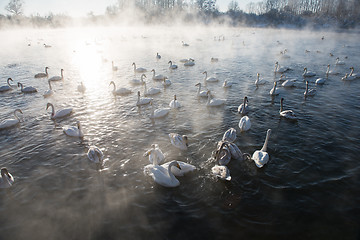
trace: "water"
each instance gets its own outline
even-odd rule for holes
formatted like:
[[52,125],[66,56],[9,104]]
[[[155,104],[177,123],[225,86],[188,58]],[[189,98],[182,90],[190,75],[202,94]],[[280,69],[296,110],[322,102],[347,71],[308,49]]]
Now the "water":
[[[0,120],[11,117],[14,109],[19,108],[23,110],[23,120],[18,127],[0,132],[0,148],[1,166],[6,166],[15,178],[15,184],[9,190],[0,190],[0,216],[2,236],[9,236],[13,239],[221,239],[229,238],[266,239],[298,238],[327,239],[359,239],[360,170],[358,162],[360,127],[357,123],[360,116],[359,80],[344,84],[340,79],[353,66],[359,71],[360,50],[359,35],[353,32],[341,33],[258,29],[190,28],[150,28],[111,28],[5,31],[0,32],[2,55],[0,62],[1,87],[8,77],[38,89],[38,93],[25,95],[17,89],[0,95],[1,101]],[[238,129],[239,116],[236,112],[244,96],[248,96],[252,128],[246,133],[239,134],[236,143],[242,151],[251,153],[261,148],[268,128],[272,129],[268,150],[270,161],[263,169],[258,169],[253,162],[231,162],[229,166],[232,177],[231,182],[222,182],[211,176],[210,169],[215,164],[211,154],[224,132],[231,127]],[[195,172],[180,178],[181,185],[173,189],[164,188],[155,184],[151,178],[143,174],[143,167],[150,162],[142,154],[156,142],[166,154],[166,159],[186,161],[198,167]],[[166,108],[175,93],[183,107],[156,121],[150,120],[151,106],[136,107],[136,92],[144,88],[128,84],[134,76],[132,62],[148,69],[147,78],[148,87],[160,87],[163,93],[153,97],[155,106]],[[216,75],[221,82],[207,85],[217,98],[227,98],[226,106],[211,109],[205,106],[206,100],[197,98],[195,83],[204,81],[202,73],[206,70],[210,77]],[[272,98],[268,95],[274,79],[273,69],[276,61],[294,69],[286,74],[288,78],[299,78],[294,89],[282,89],[279,96]],[[324,78],[327,64],[342,74],[338,76],[330,76],[325,85],[319,87],[314,84],[316,77],[309,79],[311,88],[318,89],[314,97],[304,99],[305,84],[301,76],[304,66]],[[63,67],[66,80],[52,84],[55,95],[44,100],[42,93],[49,88],[46,79],[34,79],[33,75],[44,70],[45,66],[50,67],[49,76],[58,75]],[[89,162],[86,155],[87,147],[93,143],[104,151],[106,161],[103,169],[98,169]],[[170,131],[188,135],[190,144],[188,151],[180,152],[171,145],[167,135]],[[46,111],[47,102],[53,103],[56,109],[73,107],[75,112],[71,116],[55,122],[50,119],[50,111]],[[81,123],[86,137],[82,140],[65,136],[60,128],[64,125],[75,125],[78,119]],[[285,97],[284,108],[295,111],[299,120],[294,123],[279,118],[280,97]],[[111,93],[110,81],[114,81],[118,87],[130,87],[134,93],[123,97],[114,97]],[[158,74],[167,75],[173,84],[165,89],[160,83],[152,81],[150,71],[153,67]],[[257,71],[268,81],[267,85],[256,88],[254,83]],[[184,67],[178,60],[190,57],[196,60],[196,66]],[[225,79],[235,83],[228,91],[220,88]],[[87,89],[83,95],[77,91],[77,85],[82,81]],[[170,72],[167,63],[170,59],[180,67]],[[286,48],[291,59],[282,59],[278,53]],[[347,65],[334,67],[337,56]],[[225,35],[225,41],[214,41],[214,36]],[[211,57],[219,57],[219,63],[210,63]],[[120,69],[112,73],[111,61]],[[163,57],[158,62],[155,58],[157,51]],[[189,43],[190,47],[182,47],[181,40]],[[43,43],[50,44],[52,48],[44,48]]]

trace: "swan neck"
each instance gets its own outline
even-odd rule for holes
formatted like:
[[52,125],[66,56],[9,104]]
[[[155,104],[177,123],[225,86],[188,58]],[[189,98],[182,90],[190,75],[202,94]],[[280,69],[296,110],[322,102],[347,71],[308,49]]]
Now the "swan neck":
[[168,173],[170,177],[172,180],[176,179],[176,178],[172,172],[171,169],[172,166],[176,166],[174,165],[177,163],[173,162],[169,164],[168,169]]
[[267,132],[266,138],[263,146],[261,150],[261,151],[266,152],[267,150],[268,141],[270,133],[271,132]]
[[113,92],[117,91],[116,90],[116,86],[114,82],[112,81],[113,82],[109,83],[113,85]]
[[51,116],[53,117],[55,113],[54,107],[53,104],[50,103],[49,105],[51,106],[52,110]]
[[14,115],[17,121],[20,122],[20,120],[16,113],[18,110],[15,110],[14,113]]
[[350,72],[349,76],[352,76],[354,70],[355,69],[351,68],[351,72]]
[[52,89],[52,87],[50,81],[48,81],[48,84],[51,91]]
[[22,83],[17,83],[20,85],[21,89],[21,91],[23,91],[23,87]]
[[134,69],[135,72],[136,70],[136,65],[137,64],[133,63]]
[[283,101],[281,101],[280,104],[280,112],[284,111],[283,110]]
[[46,66],[45,71],[45,73],[48,77],[48,69],[47,71],[48,68]]
[[207,105],[209,105],[210,104],[211,96],[210,92],[209,94],[208,92],[208,96]]

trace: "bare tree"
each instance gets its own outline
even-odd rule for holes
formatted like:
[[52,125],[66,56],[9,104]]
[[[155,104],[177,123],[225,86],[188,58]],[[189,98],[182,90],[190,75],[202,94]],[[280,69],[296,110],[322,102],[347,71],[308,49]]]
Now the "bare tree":
[[6,10],[11,13],[17,15],[21,15],[23,12],[23,1],[21,0],[10,0],[10,2],[6,5],[5,10]]

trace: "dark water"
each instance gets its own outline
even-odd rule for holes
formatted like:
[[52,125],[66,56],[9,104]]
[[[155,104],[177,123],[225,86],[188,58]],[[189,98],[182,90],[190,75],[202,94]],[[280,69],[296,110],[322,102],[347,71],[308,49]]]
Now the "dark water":
[[[350,32],[342,33],[255,29],[147,28],[99,28],[93,29],[1,31],[0,86],[5,85],[8,77],[38,89],[39,93],[24,95],[17,89],[0,95],[1,103],[0,120],[12,117],[13,109],[20,108],[23,112],[23,120],[18,127],[0,132],[0,147],[1,167],[6,166],[15,178],[15,184],[9,189],[0,191],[0,226],[2,238],[23,239],[301,239],[360,239],[360,182],[359,154],[360,80],[345,83],[340,80],[352,65],[359,72],[360,49],[359,34]],[[244,96],[248,96],[252,126],[249,131],[238,135],[236,143],[242,151],[251,153],[261,148],[268,128],[272,129],[268,147],[270,161],[264,168],[258,169],[253,162],[230,162],[229,167],[232,178],[231,182],[222,182],[211,176],[210,169],[215,164],[210,155],[224,132],[231,127],[237,128],[240,117],[236,112]],[[142,154],[155,142],[166,154],[166,159],[186,161],[196,166],[196,171],[180,179],[180,187],[169,189],[156,185],[151,178],[143,174],[143,168],[149,162]],[[132,62],[148,69],[147,87],[159,87],[163,92],[154,97],[154,106],[166,108],[175,93],[183,106],[179,111],[172,111],[166,118],[150,121],[151,106],[136,108],[136,92],[142,88],[128,84],[134,76]],[[206,70],[212,76],[216,75],[221,82],[208,85],[216,97],[228,99],[224,107],[211,109],[205,106],[206,100],[196,98],[195,83],[204,81],[201,73]],[[281,94],[273,99],[268,95],[274,80],[273,69],[276,61],[293,69],[286,74],[288,78],[297,78],[296,87],[288,90],[280,87]],[[327,64],[339,72],[340,76],[330,76],[324,86],[315,86],[316,77],[310,78],[310,88],[317,88],[316,96],[304,99],[305,84],[301,75],[304,67],[324,78]],[[60,74],[60,68],[65,69],[65,81],[53,84],[54,96],[44,99],[42,93],[49,88],[46,79],[33,79],[34,74],[42,71],[47,65],[51,76]],[[103,150],[106,160],[103,169],[99,170],[88,161],[86,154],[89,144],[95,144]],[[188,135],[190,144],[188,151],[180,152],[171,145],[167,135],[170,131]],[[47,102],[54,103],[55,109],[73,107],[75,112],[70,116],[54,123],[45,109]],[[79,119],[86,135],[83,141],[63,135],[61,125],[75,125]],[[280,97],[285,97],[285,109],[292,109],[299,116],[296,123],[279,118]],[[119,86],[130,87],[135,93],[124,97],[114,97],[109,86],[111,79]],[[172,80],[172,85],[164,89],[161,84],[151,80],[151,68]],[[267,85],[256,88],[254,84],[257,71],[268,81]],[[196,66],[184,67],[178,60],[190,57],[195,59]],[[167,63],[170,59],[180,66],[176,71],[169,71]],[[225,90],[220,86],[225,79],[234,83],[232,88]],[[82,81],[87,88],[84,94],[77,92],[77,85]],[[336,56],[347,63],[343,66],[334,66]],[[278,53],[286,48],[290,59],[283,59]],[[112,59],[120,69],[113,74],[111,67]],[[214,41],[214,36],[225,35],[225,41]],[[219,63],[210,63],[210,57],[219,57]],[[182,47],[181,40],[189,43],[190,47]],[[156,62],[156,52],[163,56]],[[43,43],[50,44],[52,48],[44,48]]]

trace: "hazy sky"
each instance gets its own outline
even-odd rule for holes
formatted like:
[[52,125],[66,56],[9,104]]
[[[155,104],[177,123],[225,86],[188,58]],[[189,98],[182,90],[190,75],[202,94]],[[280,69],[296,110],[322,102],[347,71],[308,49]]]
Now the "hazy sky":
[[[25,2],[24,7],[24,11],[25,15],[27,15],[39,13],[41,15],[46,15],[50,12],[57,14],[58,13],[64,13],[71,16],[84,16],[92,10],[95,14],[104,14],[106,7],[116,2],[116,0],[22,0]],[[217,4],[221,12],[222,11],[226,11],[231,0],[217,0]],[[4,9],[10,0],[0,0],[0,14],[7,14],[7,11]],[[246,5],[250,2],[255,2],[258,0],[237,0],[239,4],[241,10],[245,10]]]

